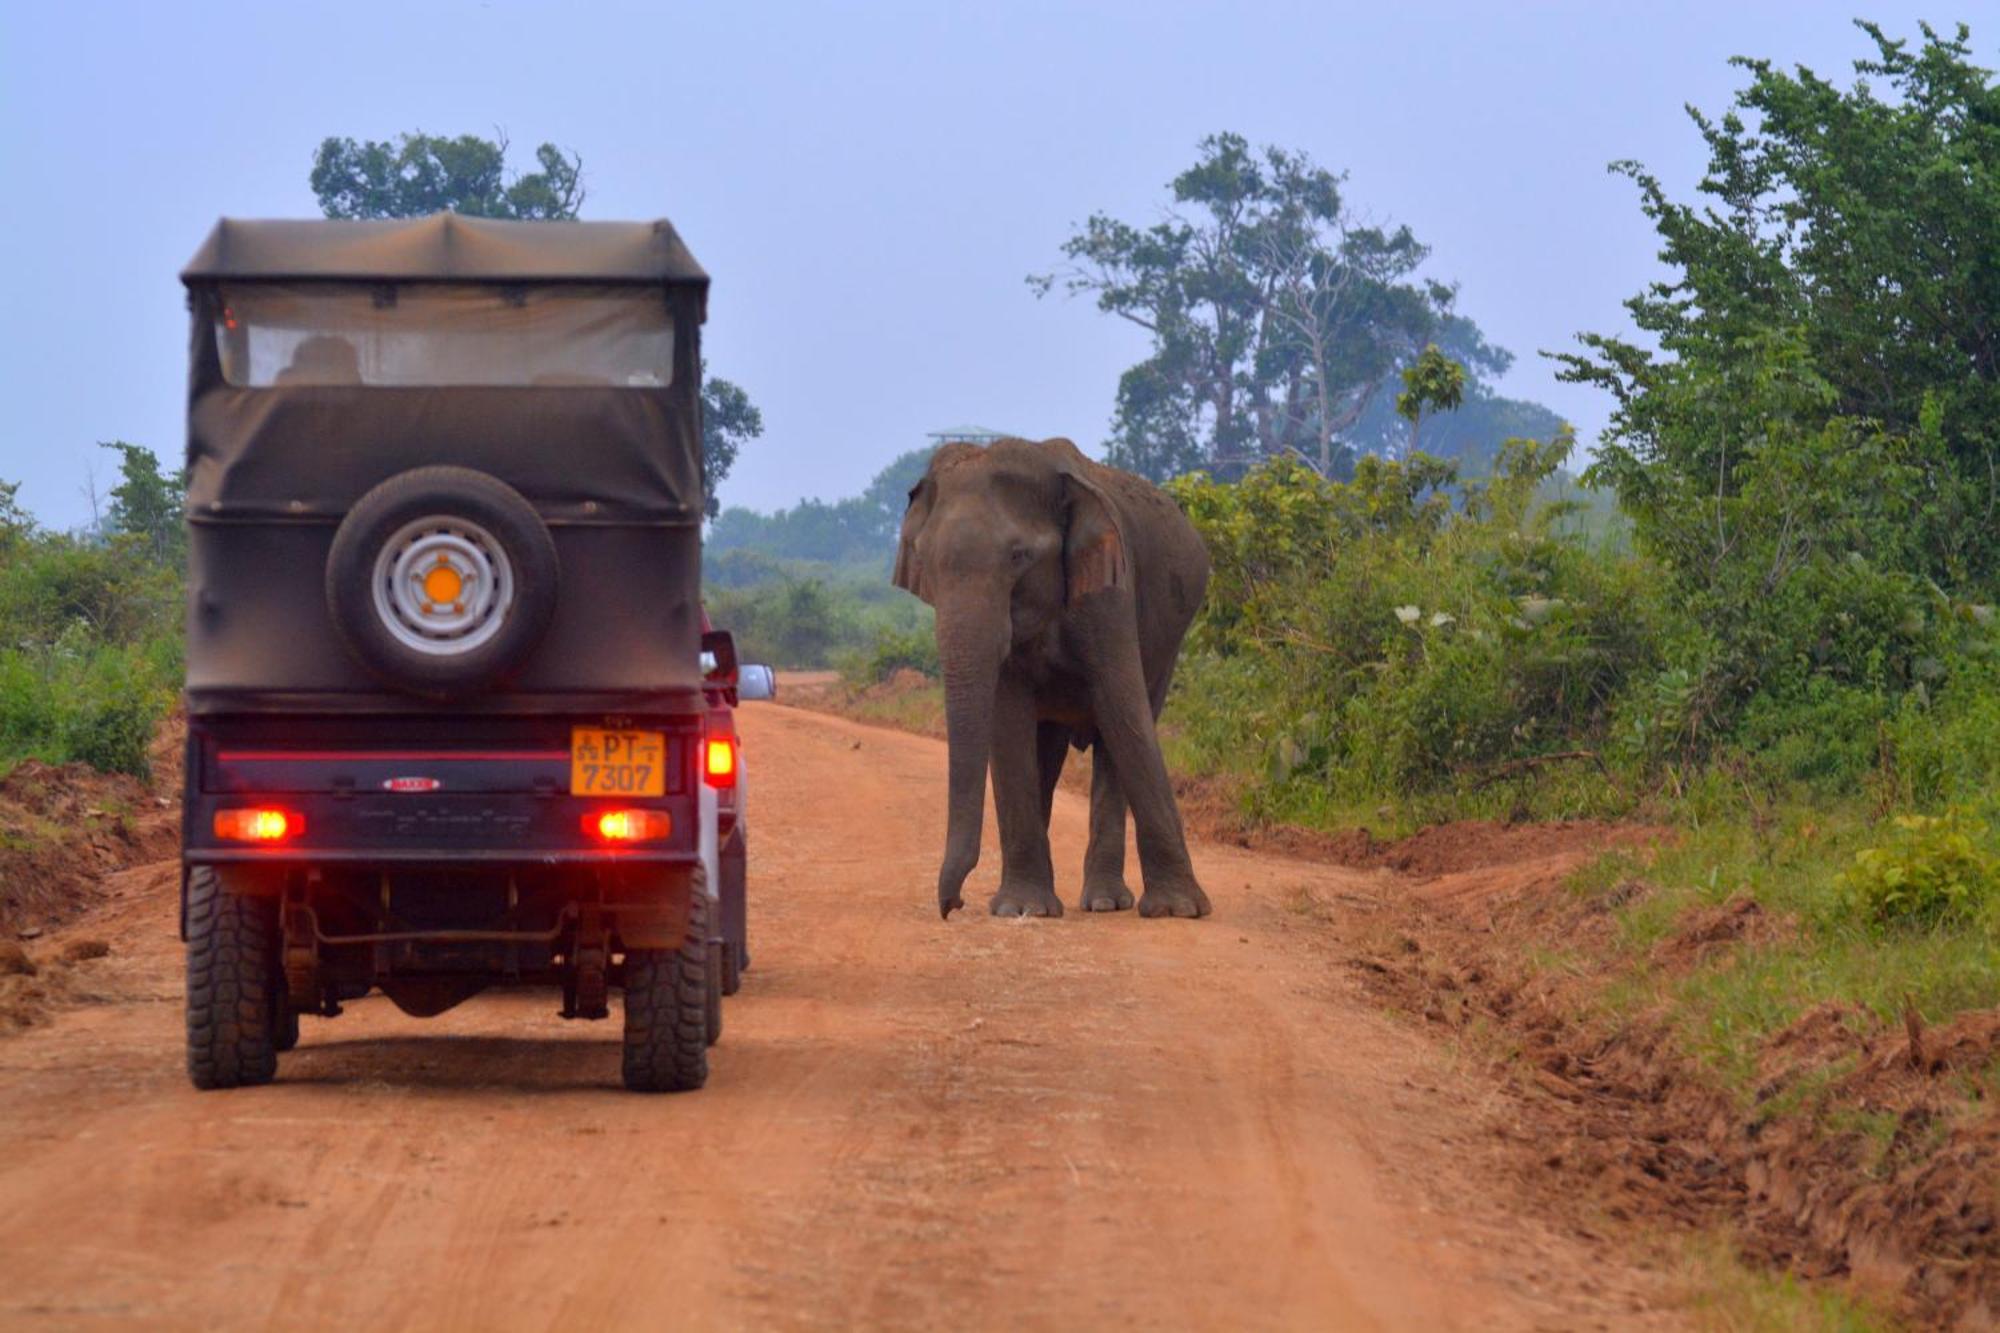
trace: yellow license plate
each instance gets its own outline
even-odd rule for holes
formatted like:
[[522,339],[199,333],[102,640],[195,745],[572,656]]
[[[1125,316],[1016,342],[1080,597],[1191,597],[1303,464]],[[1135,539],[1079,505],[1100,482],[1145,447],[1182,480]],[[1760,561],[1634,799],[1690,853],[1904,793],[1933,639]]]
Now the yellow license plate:
[[578,727],[572,731],[571,793],[578,796],[658,797],[664,794],[666,770],[666,743],[663,733]]

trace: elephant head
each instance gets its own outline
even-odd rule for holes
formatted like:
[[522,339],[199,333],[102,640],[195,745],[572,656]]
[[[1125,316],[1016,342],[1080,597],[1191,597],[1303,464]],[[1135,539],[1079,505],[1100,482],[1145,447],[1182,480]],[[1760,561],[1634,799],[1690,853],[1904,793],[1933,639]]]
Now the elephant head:
[[949,728],[948,840],[937,887],[942,916],[961,905],[960,888],[979,858],[995,696],[1000,672],[1007,657],[1053,635],[1064,612],[1084,596],[1128,583],[1126,544],[1118,513],[1089,474],[1091,466],[1071,442],[1059,439],[1036,443],[1009,439],[984,448],[957,443],[940,449],[911,493],[901,532],[893,582],[933,606]]

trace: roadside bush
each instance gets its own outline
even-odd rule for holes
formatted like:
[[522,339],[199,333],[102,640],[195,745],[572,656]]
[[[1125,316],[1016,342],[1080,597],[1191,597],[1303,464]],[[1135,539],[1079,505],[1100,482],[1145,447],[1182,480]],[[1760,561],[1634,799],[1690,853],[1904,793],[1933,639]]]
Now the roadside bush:
[[148,546],[127,536],[100,543],[65,535],[16,531],[0,550],[0,764],[30,756],[53,762],[81,761],[103,770],[145,775],[154,730],[171,705],[182,673],[179,575],[155,561]]
[[1991,848],[1992,832],[1985,821],[1958,806],[1938,815],[1904,815],[1891,820],[1885,840],[1859,851],[1839,882],[1853,916],[1877,928],[1958,926],[1973,923],[1989,915],[2000,898],[2000,859]]
[[158,723],[171,706],[178,670],[164,665],[175,654],[158,649],[78,642],[47,649],[0,650],[0,758],[11,760],[32,756],[52,762],[80,761],[104,771],[147,775],[149,748]]
[[[1739,538],[1764,552],[1700,588],[1670,574],[1657,556],[1577,535],[1566,504],[1548,502],[1568,442],[1509,441],[1490,480],[1463,484],[1433,460],[1362,461],[1350,483],[1327,481],[1297,462],[1277,461],[1228,486],[1194,475],[1171,485],[1207,542],[1216,571],[1208,600],[1187,647],[1174,711],[1179,761],[1199,771],[1229,770],[1253,779],[1247,799],[1263,815],[1311,821],[1388,806],[1444,813],[1616,814],[1662,789],[1684,794],[1716,762],[1765,791],[1835,800],[1870,791],[1888,806],[1930,811],[2000,782],[2000,634],[1993,608],[1954,601],[1928,580],[1896,567],[1898,512],[1890,501],[1848,502],[1846,490],[1908,489],[1901,472],[1848,456],[1832,492],[1808,503],[1796,497],[1808,460],[1786,454],[1788,518],[1732,511]],[[1796,521],[1816,535],[1804,545],[1786,532]]]
[[1621,697],[1659,666],[1660,610],[1643,566],[1559,531],[1569,507],[1537,501],[1569,450],[1566,441],[1508,441],[1489,480],[1460,485],[1449,466],[1420,457],[1407,464],[1362,459],[1351,482],[1328,481],[1295,461],[1280,459],[1227,486],[1196,475],[1171,485],[1206,540],[1216,572],[1203,616],[1191,637],[1174,713],[1179,755],[1198,769],[1231,769],[1268,785],[1251,799],[1272,816],[1310,819],[1326,809],[1484,789],[1509,773],[1578,760],[1603,764]]
[[843,674],[854,684],[864,685],[887,681],[899,671],[912,670],[932,679],[940,678],[940,668],[934,631],[928,625],[906,628],[886,628],[880,631],[870,646],[849,655],[842,665]]
[[1989,608],[1961,608],[1962,638],[1952,651],[1921,663],[1920,679],[1899,699],[1882,727],[1881,774],[1886,799],[1897,806],[1930,812],[1951,804],[1976,801],[2000,785],[2000,635],[1995,635]]
[[181,608],[181,582],[178,571],[155,562],[141,541],[128,537],[97,543],[59,534],[35,534],[0,553],[0,643],[10,647],[49,646],[78,631],[98,641],[126,644],[178,633]]

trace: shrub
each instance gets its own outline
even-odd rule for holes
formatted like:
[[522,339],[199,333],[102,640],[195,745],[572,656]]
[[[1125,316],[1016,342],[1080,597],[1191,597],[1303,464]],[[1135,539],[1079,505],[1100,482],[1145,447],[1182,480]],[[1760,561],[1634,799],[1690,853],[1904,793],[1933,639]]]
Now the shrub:
[[62,535],[42,534],[16,544],[0,554],[0,646],[50,646],[67,634],[80,631],[100,641],[130,645],[159,635],[178,635],[182,585],[177,571],[154,562],[144,544],[126,537],[99,544]]
[[1962,925],[1981,919],[2000,898],[2000,861],[1991,848],[1991,832],[1986,823],[1959,806],[1937,816],[1905,815],[1893,819],[1886,840],[1859,851],[1839,882],[1850,914],[1877,928]]
[[913,670],[933,679],[939,678],[940,668],[935,636],[931,628],[919,626],[908,628],[888,628],[879,632],[871,647],[857,654],[848,675],[862,677],[857,683],[866,684],[886,681],[901,670]]
[[1658,669],[1664,611],[1638,559],[1607,553],[1558,530],[1567,508],[1537,501],[1570,447],[1559,441],[1509,441],[1488,481],[1460,484],[1448,467],[1420,457],[1408,464],[1363,459],[1350,483],[1331,481],[1288,459],[1254,470],[1235,486],[1186,477],[1171,487],[1207,542],[1216,574],[1186,655],[1175,714],[1180,756],[1198,768],[1230,768],[1269,786],[1251,800],[1277,816],[1485,788],[1498,776],[1552,757],[1606,749],[1617,703],[1633,684]]
[[127,536],[101,542],[14,527],[0,550],[0,763],[29,756],[55,763],[81,761],[103,770],[146,775],[153,732],[170,706],[182,672],[179,575],[154,559],[150,544]]
[[0,650],[0,758],[13,759],[30,756],[57,763],[79,761],[105,771],[147,776],[149,751],[155,728],[172,703],[174,678],[161,668],[161,655],[146,648],[77,643],[44,650]]
[[1882,729],[1885,796],[1894,803],[1923,811],[1974,800],[2000,783],[2000,643],[1989,626],[1968,607],[1961,641],[1948,653],[1920,663],[1920,679],[1899,700]]

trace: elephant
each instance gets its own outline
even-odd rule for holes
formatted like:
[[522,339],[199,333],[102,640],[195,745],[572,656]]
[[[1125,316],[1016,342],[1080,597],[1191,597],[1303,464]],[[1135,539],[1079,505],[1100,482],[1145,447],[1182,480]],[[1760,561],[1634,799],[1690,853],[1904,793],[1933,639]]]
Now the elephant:
[[1125,880],[1125,812],[1134,815],[1144,891],[1137,908],[1146,917],[1203,917],[1212,907],[1196,877],[1155,728],[1187,629],[1201,605],[1210,571],[1207,552],[1194,526],[1165,493],[1140,477],[1087,459],[1067,438],[1033,442],[1008,437],[988,445],[946,444],[910,492],[892,580],[933,607],[945,701],[948,745],[948,830],[936,891],[942,918],[963,905],[961,886],[979,860],[989,765],[1000,834],[1003,874],[989,910],[1000,916],[1061,916],[1047,836],[1053,796],[1069,748],[1093,751],[1090,827],[1080,904],[1083,911],[1123,911],[1135,902]]

